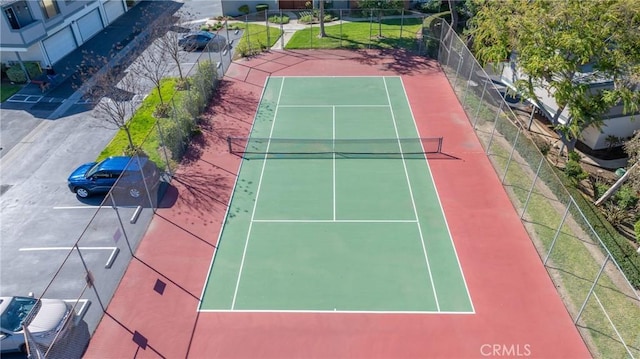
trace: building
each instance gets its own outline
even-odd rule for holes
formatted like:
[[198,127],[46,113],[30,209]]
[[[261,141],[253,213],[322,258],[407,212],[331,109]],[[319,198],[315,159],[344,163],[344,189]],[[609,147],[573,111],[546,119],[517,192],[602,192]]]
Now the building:
[[7,65],[27,61],[38,61],[42,66],[53,65],[62,58],[87,41],[127,11],[134,2],[122,0],[100,0],[84,1],[62,0],[0,0],[0,6],[2,10],[0,25],[0,58],[3,64]]
[[[588,152],[596,153],[599,151],[606,151],[613,147],[618,147],[622,145],[626,139],[632,137],[635,131],[640,130],[640,119],[638,119],[638,114],[624,114],[622,104],[608,111],[603,117],[603,124],[601,128],[594,126],[590,126],[583,130],[581,138],[578,141],[584,146],[580,146]],[[536,88],[535,92],[540,102],[536,107],[544,117],[552,121],[559,107],[552,95],[542,88]],[[585,67],[582,72],[576,75],[576,81],[588,81],[590,88],[594,91],[598,91],[614,87],[612,79],[602,78],[594,75],[593,69]],[[515,62],[511,61],[510,63],[503,66],[500,81],[515,90],[514,82],[518,80],[519,73],[515,68]],[[559,124],[567,124],[570,120],[569,109],[564,109],[557,120]]]

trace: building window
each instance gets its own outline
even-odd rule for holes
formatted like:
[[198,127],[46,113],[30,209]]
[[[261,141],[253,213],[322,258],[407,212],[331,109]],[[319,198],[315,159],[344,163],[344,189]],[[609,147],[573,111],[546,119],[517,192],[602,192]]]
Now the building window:
[[20,25],[16,17],[14,10],[11,8],[7,8],[5,9],[4,10],[5,14],[11,27],[11,28],[15,30],[20,29]]
[[55,0],[40,0],[40,5],[42,10],[45,17],[45,18],[49,19],[54,17],[59,14],[59,10],[57,4]]

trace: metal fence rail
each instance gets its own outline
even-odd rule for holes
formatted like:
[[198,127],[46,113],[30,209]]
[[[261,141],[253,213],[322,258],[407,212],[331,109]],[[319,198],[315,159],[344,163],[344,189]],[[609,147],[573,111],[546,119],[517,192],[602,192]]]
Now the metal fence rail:
[[565,304],[585,342],[595,357],[612,358],[640,358],[640,297],[623,272],[573,197],[557,176],[553,167],[539,150],[522,121],[518,119],[492,79],[474,57],[465,44],[444,20],[437,28],[439,32],[430,35],[440,39],[437,58],[479,138],[515,208],[519,211],[522,222],[528,231],[549,274],[561,294]]

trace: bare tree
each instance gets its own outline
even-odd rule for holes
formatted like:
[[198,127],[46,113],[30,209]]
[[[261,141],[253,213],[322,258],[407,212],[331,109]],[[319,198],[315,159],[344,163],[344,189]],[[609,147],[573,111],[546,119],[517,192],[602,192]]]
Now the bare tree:
[[150,81],[158,92],[160,104],[164,104],[164,100],[162,96],[161,87],[161,82],[168,74],[170,66],[170,59],[167,53],[166,54],[160,46],[158,42],[153,42],[137,59],[133,64],[132,67],[133,72],[139,76]]
[[107,68],[106,71],[93,74],[93,86],[89,87],[84,97],[95,103],[94,111],[97,118],[105,121],[121,129],[126,133],[129,144],[129,149],[133,151],[137,149],[131,135],[129,125],[129,120],[140,104],[139,98],[142,88],[139,80],[135,75],[123,71],[119,68]]
[[159,23],[156,30],[156,45],[159,50],[167,55],[169,59],[175,63],[181,83],[184,81],[184,76],[182,66],[185,55],[179,43],[182,33],[190,31],[189,29],[180,25],[186,21],[183,14],[178,13],[173,16],[168,16]]

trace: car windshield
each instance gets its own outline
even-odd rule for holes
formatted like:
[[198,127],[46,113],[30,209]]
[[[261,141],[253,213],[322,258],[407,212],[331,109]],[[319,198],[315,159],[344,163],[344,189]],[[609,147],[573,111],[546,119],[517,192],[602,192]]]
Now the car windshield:
[[22,327],[29,314],[39,301],[37,299],[29,297],[12,297],[10,302],[5,311],[1,313],[0,320],[0,324],[2,328],[16,332],[17,331],[21,330]]
[[86,178],[88,178],[95,174],[95,172],[97,172],[99,168],[100,162],[99,162],[94,165],[86,172],[85,177]]

